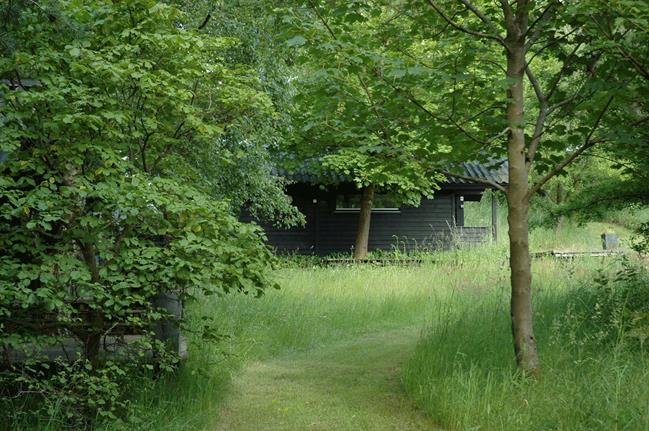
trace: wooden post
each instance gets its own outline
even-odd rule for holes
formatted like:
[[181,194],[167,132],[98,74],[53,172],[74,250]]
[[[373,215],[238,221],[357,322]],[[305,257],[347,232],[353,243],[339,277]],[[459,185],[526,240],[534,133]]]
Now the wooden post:
[[155,296],[152,300],[153,306],[165,310],[169,315],[169,317],[155,323],[154,328],[155,339],[166,342],[171,351],[179,355],[182,359],[186,359],[187,354],[183,339],[177,322],[183,317],[183,303],[177,292],[171,291],[162,291]]
[[455,202],[456,207],[455,214],[455,227],[459,228],[464,226],[464,195],[456,195]]
[[491,216],[492,232],[492,236],[493,242],[497,242],[497,206],[496,191],[492,189],[491,194]]
[[317,257],[319,254],[319,201],[317,197],[313,199],[313,219],[314,227],[313,225],[314,231],[313,239],[314,249],[314,253]]

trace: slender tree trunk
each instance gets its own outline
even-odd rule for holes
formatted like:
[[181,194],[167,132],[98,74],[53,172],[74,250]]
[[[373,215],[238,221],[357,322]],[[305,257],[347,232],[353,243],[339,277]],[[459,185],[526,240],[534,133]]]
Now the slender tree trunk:
[[[86,319],[87,329],[82,340],[84,344],[84,355],[91,363],[95,368],[99,362],[99,352],[101,345],[101,339],[104,322],[104,318],[103,313],[99,310],[89,310]],[[100,279],[94,248],[87,244],[80,241],[79,246],[84,260],[91,274],[91,281],[96,284]]]
[[358,225],[354,251],[354,259],[360,259],[367,256],[369,235],[371,218],[371,212],[373,204],[374,192],[374,185],[369,185],[363,188],[358,221]]
[[526,372],[532,374],[538,373],[539,367],[538,353],[533,328],[533,316],[531,296],[531,283],[532,279],[528,235],[528,212],[529,208],[528,189],[528,169],[526,161],[526,147],[524,129],[524,90],[525,68],[525,39],[523,35],[527,28],[526,11],[516,17],[516,24],[508,28],[507,76],[511,83],[508,92],[509,100],[507,108],[507,118],[510,131],[508,143],[509,185],[507,194],[510,247],[511,293],[511,315],[513,339],[517,365]]
[[[556,189],[556,204],[560,206],[563,202],[564,198],[563,187],[561,182],[557,182]],[[564,216],[560,215],[557,222],[555,226],[555,234],[557,234],[561,231],[564,221]]]

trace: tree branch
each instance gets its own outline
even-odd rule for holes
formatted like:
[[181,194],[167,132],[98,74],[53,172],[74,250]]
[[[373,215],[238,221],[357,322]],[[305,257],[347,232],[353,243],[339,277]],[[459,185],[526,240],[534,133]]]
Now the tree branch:
[[321,14],[318,9],[316,5],[310,0],[309,0],[309,4],[316,14],[316,15],[325,27],[334,40],[337,40],[335,33]]
[[[622,43],[624,36],[632,29],[628,28],[622,35],[620,41],[616,47],[622,56],[632,64],[637,71],[644,79],[649,80],[649,69],[639,61],[626,49],[624,47]],[[615,41],[615,39],[611,32],[611,30],[604,27],[598,20],[593,17],[592,20],[602,33],[604,33],[610,41]]]
[[457,122],[449,117],[443,117],[436,114],[431,111],[407,92],[404,90],[386,81],[394,90],[405,95],[406,98],[423,112],[428,115],[432,118],[438,121],[443,122],[449,122],[463,134],[471,140],[479,144],[484,145],[488,145],[490,142],[481,140],[470,133]]
[[469,10],[475,15],[484,23],[497,33],[498,29],[491,20],[478,9],[468,0],[460,0],[468,10]]
[[510,5],[508,0],[500,0],[501,5],[503,10],[505,22],[505,23],[508,28],[511,24],[513,20],[513,10]]
[[205,17],[201,24],[199,25],[197,29],[200,30],[202,30],[207,25],[210,20],[212,16],[212,11],[210,11]]
[[633,65],[636,70],[644,79],[649,81],[649,69],[638,60],[632,55],[622,46],[618,46],[618,49],[624,58],[625,58]]
[[[541,28],[534,30],[534,26],[535,27],[541,23],[546,19],[546,15],[557,5],[553,0],[550,3],[536,19],[532,23],[525,32],[525,36],[529,36],[528,40],[526,43],[526,47],[528,48],[533,45],[540,36]],[[533,29],[535,33],[532,33]]]
[[501,45],[506,47],[504,39],[501,36],[472,30],[459,24],[454,21],[447,15],[431,0],[426,0],[429,5],[436,11],[438,15],[444,19],[447,23],[457,30],[477,37],[484,38],[496,41]]
[[[578,88],[572,95],[561,101],[549,106],[548,110],[548,114],[552,113],[563,106],[572,102],[578,97],[585,85],[588,79],[584,79],[582,83],[578,87]],[[562,69],[556,77],[547,96],[549,100],[557,89],[561,79],[562,79],[564,69],[562,66]],[[588,65],[589,72],[588,73],[588,77],[592,77],[594,74],[594,69],[596,64],[599,60],[601,56],[597,55],[593,61]]]
[[583,44],[579,43],[575,45],[575,46],[571,52],[563,63],[561,68],[559,72],[555,76],[548,92],[548,99],[550,99],[556,90],[565,72],[573,57],[581,46]]
[[585,151],[598,143],[602,142],[602,140],[593,141],[592,138],[601,121],[608,110],[615,96],[611,96],[598,116],[593,126],[586,137],[585,142],[571,154],[567,156],[549,172],[543,177],[527,192],[526,196],[528,199],[540,190],[544,184],[556,175],[563,169],[571,163]]
[[[551,41],[540,48],[534,52],[528,63],[529,64],[539,55],[548,48],[561,42],[567,39],[571,35],[579,30],[578,26],[567,33],[556,39],[551,40]],[[526,49],[530,49],[534,44],[532,44]]]
[[525,69],[525,73],[533,88],[539,103],[539,112],[537,116],[534,133],[527,151],[526,162],[527,169],[529,170],[534,160],[536,152],[540,144],[541,138],[543,134],[548,113],[548,102],[536,77],[528,65]]

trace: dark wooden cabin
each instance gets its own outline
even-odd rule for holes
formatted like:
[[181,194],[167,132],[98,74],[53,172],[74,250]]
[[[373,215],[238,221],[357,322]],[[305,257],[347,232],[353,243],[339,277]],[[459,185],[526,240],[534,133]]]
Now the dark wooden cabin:
[[[369,250],[399,250],[405,252],[448,249],[461,245],[473,245],[481,243],[495,233],[495,199],[492,203],[492,226],[469,227],[464,224],[464,202],[481,200],[487,185],[455,177],[449,177],[432,199],[422,198],[419,207],[392,205],[388,196],[376,194],[372,213],[369,240]],[[329,179],[325,187],[312,175],[301,172],[287,175],[292,182],[287,188],[287,193],[293,198],[293,203],[306,216],[306,225],[300,228],[282,229],[267,223],[260,223],[267,235],[269,244],[280,253],[292,253],[322,255],[351,252],[354,245],[358,219],[360,191],[343,177]],[[489,169],[479,163],[463,163],[466,176],[503,184],[507,182],[507,171],[505,166]]]

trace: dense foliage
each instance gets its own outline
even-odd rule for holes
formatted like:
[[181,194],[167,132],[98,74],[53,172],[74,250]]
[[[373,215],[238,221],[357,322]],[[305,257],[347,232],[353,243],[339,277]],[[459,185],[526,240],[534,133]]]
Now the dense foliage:
[[382,37],[392,37],[381,24],[386,15],[373,5],[318,2],[302,6],[280,9],[283,32],[281,36],[295,62],[295,92],[293,114],[295,132],[287,147],[288,156],[283,163],[291,170],[305,170],[320,174],[325,184],[332,174],[346,176],[360,188],[372,185],[383,191],[392,193],[396,201],[417,205],[422,195],[430,196],[444,177],[435,174],[443,164],[442,158],[451,150],[439,136],[437,122],[433,121],[427,112],[411,101],[409,95],[398,88],[407,71],[414,72],[422,67],[405,62],[398,43],[387,43]]
[[[359,232],[356,243],[367,242],[373,192],[390,192],[396,203],[417,204],[422,195],[431,195],[445,175],[463,176],[458,162],[477,160],[494,165],[509,160],[510,185],[486,184],[505,192],[509,211],[511,271],[515,344],[519,366],[534,372],[539,368],[532,323],[529,241],[529,203],[545,211],[538,224],[561,225],[561,216],[579,211],[586,220],[606,214],[612,207],[647,203],[649,59],[649,5],[638,0],[536,1],[341,1],[319,0],[270,1],[40,0],[9,0],[0,5],[0,408],[8,412],[1,425],[29,424],[44,416],[76,429],[92,426],[93,419],[115,418],[128,407],[123,392],[156,369],[169,369],[178,359],[156,335],[172,316],[159,303],[164,295],[186,301],[207,295],[237,292],[258,296],[273,283],[268,274],[273,260],[259,229],[236,220],[244,208],[257,218],[288,226],[305,221],[283,192],[288,182],[275,174],[275,167],[351,180],[363,192],[365,233]],[[579,293],[596,312],[567,317],[601,329],[603,345],[622,332],[643,350],[647,334],[646,272],[626,264],[618,274],[597,279],[593,291]],[[637,223],[639,252],[649,251],[649,224]],[[208,317],[193,329],[212,339],[217,331]],[[188,330],[182,317],[172,323]],[[66,357],[52,361],[53,351]]]
[[[181,24],[187,18],[175,7],[148,0],[121,2],[99,0],[90,2],[13,2],[4,7],[6,43],[0,65],[3,131],[0,140],[3,158],[0,169],[0,344],[2,348],[2,394],[9,424],[20,413],[9,404],[14,394],[31,394],[46,401],[38,404],[46,410],[55,404],[77,428],[95,413],[112,416],[119,403],[125,369],[145,365],[144,356],[161,355],[161,342],[151,340],[151,325],[169,316],[163,310],[152,305],[153,299],[168,291],[185,299],[206,294],[240,291],[259,296],[271,282],[266,274],[271,257],[257,228],[237,222],[228,203],[212,198],[216,175],[221,165],[237,163],[232,143],[223,138],[236,136],[237,125],[253,115],[268,115],[272,106],[251,69],[228,65],[220,54],[237,42],[200,33]],[[71,362],[51,368],[45,355],[48,346],[65,352]],[[132,361],[104,361],[107,350]],[[140,334],[137,343],[128,343],[123,334]],[[159,363],[169,364],[162,355]]]
[[[560,214],[575,214],[585,220],[609,217],[613,209],[630,212],[633,205],[645,205],[649,200],[647,193],[647,164],[649,160],[649,137],[646,126],[648,120],[647,97],[649,89],[649,59],[647,23],[649,16],[649,6],[646,2],[621,0],[611,2],[593,1],[580,2],[573,9],[573,17],[583,24],[584,37],[589,38],[591,50],[597,55],[598,61],[597,67],[609,76],[624,82],[624,91],[616,93],[616,109],[611,111],[602,124],[606,131],[606,141],[601,143],[600,148],[588,150],[589,159],[567,174],[571,177],[565,183],[571,191],[555,209]],[[646,243],[646,226],[638,230],[642,241]],[[648,219],[635,220],[632,227],[637,228]]]

